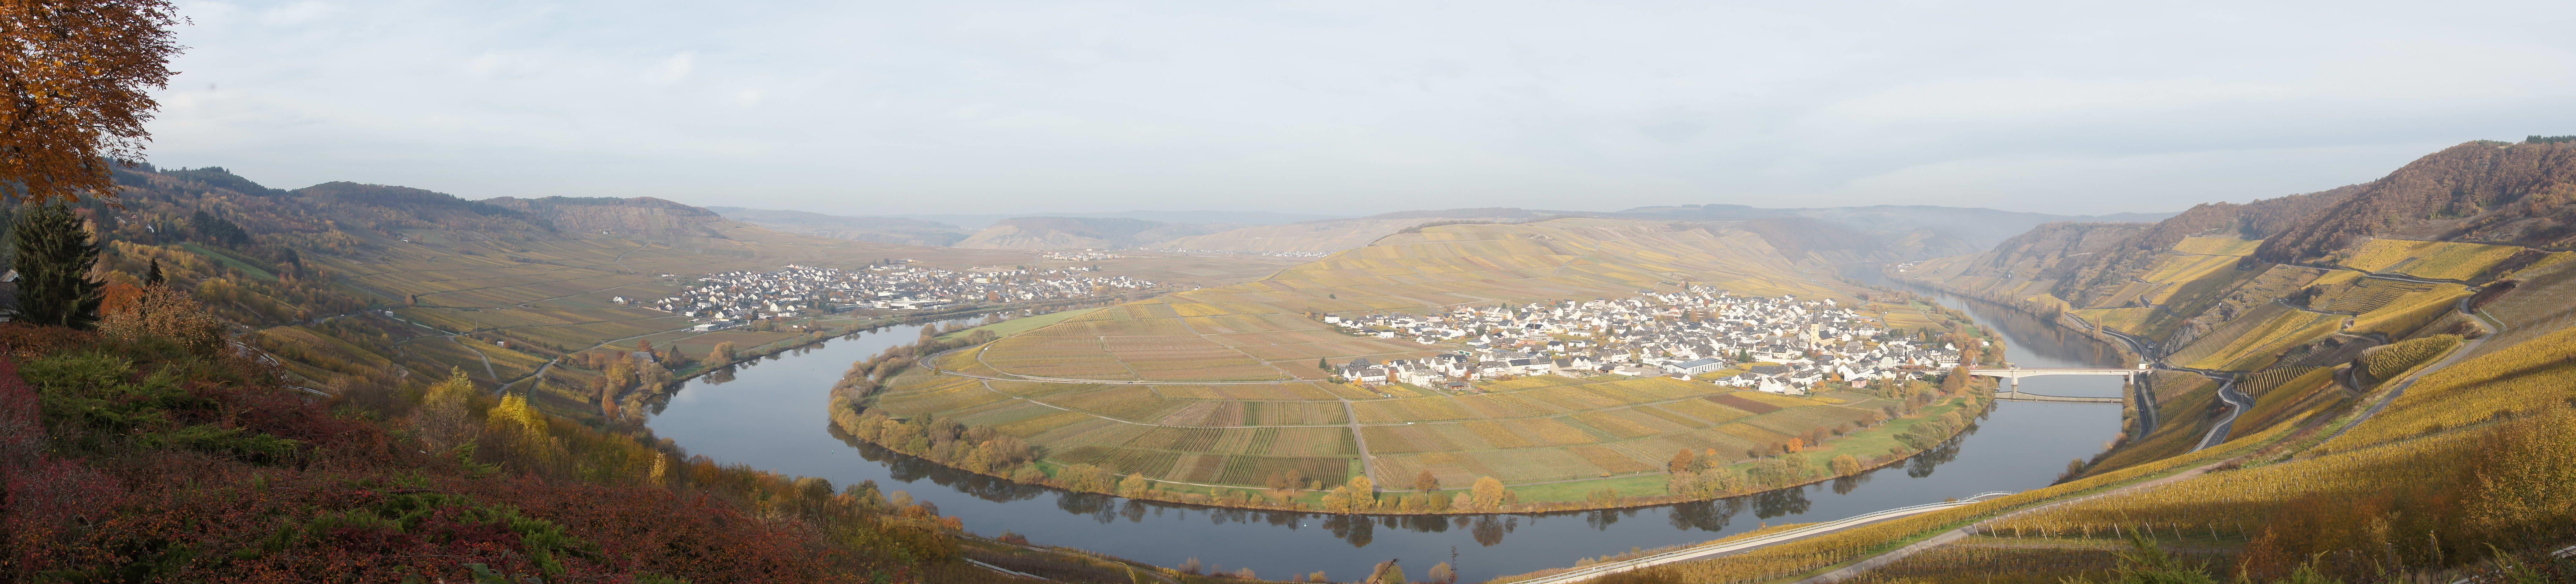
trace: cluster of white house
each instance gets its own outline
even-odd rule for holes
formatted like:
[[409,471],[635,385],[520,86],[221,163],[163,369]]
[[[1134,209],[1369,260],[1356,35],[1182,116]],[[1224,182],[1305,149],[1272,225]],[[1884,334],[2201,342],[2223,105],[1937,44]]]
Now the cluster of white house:
[[[1090,275],[1091,268],[1045,269],[993,267],[956,271],[913,266],[904,261],[851,270],[790,265],[781,270],[766,272],[739,271],[708,275],[667,298],[641,302],[641,306],[692,317],[702,331],[720,329],[755,320],[870,308],[900,310],[934,309],[961,303],[1011,303],[1094,296],[1154,287],[1154,282],[1122,276],[1102,277]],[[615,297],[614,303],[631,303],[625,297]]]
[[1444,314],[1320,315],[1321,320],[1352,333],[1436,345],[1465,345],[1464,349],[1417,360],[1355,360],[1336,367],[1337,375],[1362,383],[1398,382],[1462,392],[1477,391],[1473,380],[1551,374],[1573,376],[1612,374],[1635,376],[1670,375],[1690,380],[1723,370],[1742,370],[1710,382],[1789,395],[1805,393],[1820,382],[1835,378],[1861,388],[1876,380],[1911,379],[1959,365],[1959,348],[1946,343],[1935,346],[1887,334],[1874,320],[1830,301],[1802,301],[1792,297],[1745,297],[1696,286],[1678,293],[1641,292],[1630,298],[1458,309]]
[[1114,259],[1119,259],[1126,256],[1092,250],[1083,250],[1079,251],[1049,251],[1038,253],[1040,259],[1068,261],[1094,261]]

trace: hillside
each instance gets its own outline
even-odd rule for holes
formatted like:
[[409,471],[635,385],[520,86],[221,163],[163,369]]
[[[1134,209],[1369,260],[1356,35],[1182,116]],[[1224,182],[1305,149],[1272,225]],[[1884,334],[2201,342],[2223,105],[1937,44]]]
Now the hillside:
[[2382,179],[2363,186],[2349,198],[2325,212],[2323,218],[2293,228],[2266,242],[2255,254],[2266,262],[2299,262],[2322,257],[2366,238],[2425,239],[2565,249],[2576,236],[2576,188],[2576,143],[2534,141],[2517,144],[2481,141],[2462,144],[2422,158]]
[[[1383,336],[1353,336],[1315,318],[1320,314],[1425,313],[1460,307],[1516,306],[1555,299],[1621,299],[1642,290],[1675,291],[1686,283],[1751,295],[1858,301],[1846,290],[1811,280],[1761,234],[1748,230],[1610,219],[1574,218],[1511,224],[1477,223],[1430,226],[1297,266],[1256,282],[1188,291],[1112,307],[928,360],[929,367],[857,367],[834,402],[836,420],[854,435],[906,449],[898,434],[929,419],[1039,453],[1035,464],[1019,468],[953,459],[965,469],[1095,491],[1110,483],[1082,478],[1097,472],[1134,477],[1137,490],[1118,493],[1199,502],[1189,485],[1237,486],[1230,504],[1333,509],[1356,505],[1324,491],[1347,480],[1370,479],[1412,511],[1449,507],[1452,494],[1395,496],[1426,474],[1451,491],[1484,481],[1526,490],[1522,504],[1544,509],[1698,498],[1709,494],[1673,490],[1663,470],[1676,449],[1706,450],[1718,468],[1775,464],[1767,450],[1802,440],[1818,446],[1787,456],[1818,470],[1837,455],[1872,466],[1889,458],[1894,436],[1929,420],[1973,414],[1978,398],[1919,399],[1902,385],[1797,398],[1651,376],[1529,377],[1463,391],[1400,385],[1363,387],[1334,380],[1316,363],[1411,358],[1465,348]],[[1805,481],[1805,472],[1753,470],[1756,482],[1725,486],[1718,493]],[[1948,327],[1952,317],[1935,315],[1907,322]],[[1855,433],[1828,443],[1828,428]]]
[[1166,240],[1152,245],[1161,249],[1198,250],[1261,253],[1308,253],[1331,252],[1360,247],[1397,233],[1428,224],[1467,221],[1509,222],[1576,214],[1508,208],[1468,208],[1457,209],[1395,212],[1356,218],[1309,221],[1282,225],[1255,226]]
[[[897,245],[786,234],[730,220],[703,209],[651,198],[501,198],[478,201],[407,187],[338,182],[291,190],[264,187],[219,168],[161,170],[146,167],[119,172],[122,209],[93,204],[82,212],[110,226],[100,232],[110,279],[130,283],[156,259],[174,284],[194,290],[213,313],[245,328],[244,340],[279,355],[296,383],[319,388],[402,383],[462,368],[476,383],[525,391],[543,410],[591,419],[618,413],[617,392],[601,386],[611,375],[597,355],[622,354],[649,342],[676,357],[665,365],[679,377],[715,365],[694,361],[730,341],[749,355],[787,348],[838,328],[873,326],[901,315],[849,313],[804,323],[817,329],[690,331],[691,322],[668,313],[612,302],[617,297],[643,298],[676,290],[685,276],[739,270],[774,270],[788,264],[854,268],[896,258],[952,269],[986,266],[1072,267],[1076,262],[1047,260],[1025,252]],[[1179,286],[1223,284],[1258,278],[1290,262],[1268,258],[1139,255],[1078,264]]]
[[768,228],[776,231],[832,238],[920,246],[948,246],[964,238],[972,232],[953,225],[923,220],[882,217],[851,217],[799,211],[713,206],[705,208],[727,218]]
[[986,249],[1062,250],[1069,249],[1124,249],[1155,241],[1204,233],[1229,227],[1219,225],[1177,224],[1125,218],[1047,217],[1020,217],[1001,220],[952,245],[963,248]]
[[[1356,218],[1253,227],[1164,241],[1153,247],[1263,253],[1336,251],[1353,248],[1422,224],[1465,220],[1521,221],[1553,217],[1598,217],[1696,223],[1729,223],[1767,221],[1806,226],[1807,230],[1831,229],[1835,237],[1810,237],[1814,241],[1832,240],[1831,249],[1882,251],[1901,259],[1917,259],[1979,252],[2039,224],[2059,221],[2120,222],[2152,222],[2173,215],[2168,213],[2129,213],[2100,216],[2070,216],[1999,211],[1990,209],[1925,206],[1881,206],[1818,208],[1763,208],[1740,205],[1677,205],[1634,208],[1615,212],[1553,211],[1510,208],[1478,208],[1399,212]],[[1811,243],[1796,247],[1815,250],[1831,250]]]
[[1608,214],[1612,216],[1697,221],[1732,221],[1781,218],[1803,218],[1833,224],[1865,235],[1876,244],[1909,260],[1980,252],[2038,225],[2051,222],[2146,223],[2170,217],[2172,213],[2125,213],[2097,216],[2072,216],[1984,209],[1917,205],[1887,205],[1821,208],[1765,208],[1726,204],[1641,207]]
[[[2444,581],[2519,565],[2563,576],[2576,567],[2547,561],[2544,553],[2576,541],[2576,453],[2552,435],[2576,416],[2565,320],[2576,253],[2551,250],[2564,144],[2476,142],[2435,153],[2370,183],[2237,205],[2205,204],[2152,226],[2055,223],[2041,226],[1983,253],[1928,261],[1891,272],[1897,278],[2017,306],[2140,350],[2167,369],[2148,376],[2128,434],[2102,456],[2070,465],[2070,482],[2042,490],[1728,558],[1673,567],[1674,577],[1711,574],[1760,579],[1819,573],[1867,557],[1870,577],[1965,583],[1970,575],[2010,569],[2013,581],[2045,582],[2139,564],[2113,556],[2136,531],[2163,526],[2164,549],[2210,563],[2208,571],[2270,582],[2302,569],[2352,579],[2397,578]],[[1964,524],[1948,545],[1897,550],[1889,541],[1929,536]],[[2390,531],[2428,534],[2409,544],[2369,538]]]

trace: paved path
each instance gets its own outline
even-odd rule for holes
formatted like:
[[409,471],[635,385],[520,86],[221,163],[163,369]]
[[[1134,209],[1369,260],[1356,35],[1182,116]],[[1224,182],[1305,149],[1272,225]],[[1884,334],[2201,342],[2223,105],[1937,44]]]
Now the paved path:
[[2483,314],[2468,311],[2468,299],[2462,298],[2457,305],[2460,310],[2484,321],[2495,330],[2489,334],[2469,341],[2438,362],[2418,370],[2413,374],[2399,381],[2380,399],[2348,423],[2339,428],[2318,443],[2321,445],[2330,442],[2382,411],[2415,383],[2434,371],[2444,368],[2473,353],[2489,339],[2501,335],[2504,330],[2504,324]]
[[1514,584],[1559,584],[1586,580],[1610,574],[1680,562],[1733,554],[1766,546],[1794,541],[1878,522],[1977,503],[1987,498],[2007,495],[2011,493],[1994,492],[1980,494],[1966,499],[1884,510],[1835,521],[1820,523],[1774,533],[1694,547],[1633,559],[1594,565],[1566,572],[1521,581]]
[[[1927,540],[1820,575],[1803,580],[1800,584],[1817,584],[1837,582],[1858,576],[1870,570],[1885,566],[1930,549],[1963,539],[1977,530],[1995,522],[2059,506],[2166,485],[2200,476],[2232,459],[2213,462],[2163,478],[2139,483],[2089,495],[2065,499],[2005,514],[1941,534]],[[2370,418],[2403,393],[2404,389],[2423,376],[2452,364],[2475,349],[2490,334],[2463,346],[2441,361],[2417,371],[2370,408],[2326,437],[2320,444],[2330,441]],[[2502,324],[2482,315],[2475,316],[2487,320],[2501,332]],[[2467,311],[2466,298],[2459,304],[2460,310]]]
[[2237,381],[2234,376],[2222,378],[2222,384],[2217,391],[2217,396],[2228,405],[2227,417],[2213,425],[2204,438],[2192,451],[2197,451],[2225,442],[2232,431],[2232,425],[2242,413],[2253,406],[2254,401],[2235,389]]
[[1337,397],[1345,409],[1347,425],[1355,441],[1363,467],[1363,472],[1370,480],[1372,485],[1383,484],[1376,473],[1373,458],[1365,441],[1365,435],[1360,424],[1357,420],[1356,411],[1350,399]]

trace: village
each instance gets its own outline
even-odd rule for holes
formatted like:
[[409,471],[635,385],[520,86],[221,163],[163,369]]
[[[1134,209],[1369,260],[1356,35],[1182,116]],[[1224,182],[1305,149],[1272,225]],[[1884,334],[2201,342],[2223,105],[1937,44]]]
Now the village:
[[1638,376],[1666,375],[1773,393],[1803,395],[1830,379],[1857,389],[1876,381],[1912,379],[1958,366],[1961,352],[1955,345],[1930,346],[1875,327],[1875,321],[1830,300],[1733,296],[1723,291],[1694,287],[1679,293],[1643,292],[1625,299],[1459,309],[1436,315],[1376,314],[1355,317],[1317,315],[1322,321],[1356,334],[1462,348],[1422,359],[1354,360],[1332,368],[1341,379],[1364,384],[1401,383],[1459,393],[1481,392],[1475,381],[1537,375],[1585,376],[1608,374]]
[[928,311],[975,303],[1002,304],[1102,296],[1155,287],[1155,282],[1122,276],[1106,277],[1089,275],[1098,268],[1037,269],[1022,267],[978,267],[960,271],[914,266],[911,260],[889,260],[857,271],[788,264],[784,269],[767,272],[740,271],[706,275],[669,297],[648,301],[614,297],[612,302],[671,312],[694,319],[697,330],[719,330],[758,320],[817,315],[858,310]]

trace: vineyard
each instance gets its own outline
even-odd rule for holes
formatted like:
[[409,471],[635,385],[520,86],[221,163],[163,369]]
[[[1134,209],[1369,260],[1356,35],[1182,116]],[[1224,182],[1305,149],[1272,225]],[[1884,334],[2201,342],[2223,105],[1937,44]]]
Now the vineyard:
[[2466,297],[2469,293],[2462,286],[2445,284],[2428,291],[2405,296],[2376,310],[2354,317],[2351,331],[2357,334],[2374,332],[2398,336],[2410,333],[2451,310],[2460,298]]
[[2376,239],[2348,251],[2339,263],[2347,267],[2375,273],[2396,273],[2431,279],[2466,280],[2477,276],[2524,249],[2516,246],[2388,239]]
[[2444,334],[2407,340],[2393,344],[2374,348],[2366,352],[2361,361],[2366,371],[2372,378],[2384,380],[2393,379],[2399,374],[2446,352],[2460,344],[2460,336]]
[[2251,255],[2262,242],[2258,240],[2249,240],[2230,237],[2218,237],[2197,236],[2185,238],[2172,247],[2175,251],[2190,254],[2229,256],[2240,256]]
[[2317,309],[2358,314],[2376,311],[2410,295],[2431,291],[2441,284],[2422,283],[2378,278],[2359,278],[2349,286],[2310,304]]
[[[973,379],[916,367],[888,381],[869,407],[895,416],[947,418],[1037,445],[1050,470],[1081,465],[1164,480],[1248,486],[1264,484],[1276,470],[1352,463],[1363,440],[1383,478],[1429,472],[1447,484],[1465,485],[1488,476],[1510,484],[1660,473],[1677,450],[1711,453],[1729,464],[1787,452],[1791,443],[1821,454],[1842,434],[1877,436],[1912,427],[1911,419],[1886,424],[1884,411],[1922,406],[1863,393],[1794,398],[1667,378],[1530,376],[1482,382],[1475,392],[1453,392],[1400,384],[1365,386],[1329,382],[1316,361],[1415,359],[1458,347],[1346,333],[1315,318],[1324,313],[1441,310],[1453,306],[1540,299],[1627,296],[1640,289],[1670,289],[1674,273],[1742,294],[1840,297],[1836,292],[1792,275],[1798,271],[1749,234],[1723,230],[1671,230],[1625,221],[1567,219],[1522,225],[1450,225],[1409,233],[1287,269],[1260,281],[1180,292],[1074,315],[938,359],[939,369],[994,379]],[[1862,458],[1883,457],[1896,442],[1882,436],[1853,442],[1871,445]],[[1620,491],[1654,497],[1652,479]],[[1340,467],[1307,478],[1346,477]]]
[[2517,412],[2531,412],[2568,404],[2570,399],[2576,399],[2576,328],[2567,328],[2518,345],[2516,350],[2491,352],[2426,374],[2380,415],[2389,421],[2361,426],[2321,447],[2329,450],[2350,448],[2477,423]]
[[2172,355],[2168,361],[2202,369],[2243,371],[2257,369],[2269,364],[2292,347],[2314,340],[2336,331],[2344,316],[2301,311],[2276,304],[2265,304],[2210,333]]
[[2250,443],[2278,438],[2284,431],[2275,430],[2228,448],[2215,448],[1961,507],[1896,519],[1711,559],[1674,564],[1667,568],[1679,581],[1743,583],[1779,581],[1807,575],[1832,566],[1876,555],[1910,540],[1979,519],[2061,497],[2099,489],[2214,461],[2250,450]]

